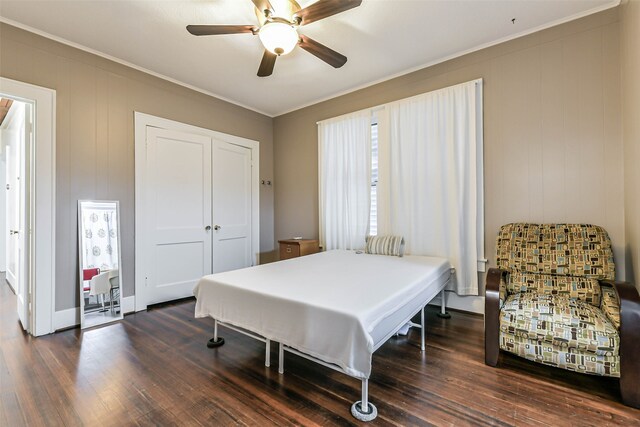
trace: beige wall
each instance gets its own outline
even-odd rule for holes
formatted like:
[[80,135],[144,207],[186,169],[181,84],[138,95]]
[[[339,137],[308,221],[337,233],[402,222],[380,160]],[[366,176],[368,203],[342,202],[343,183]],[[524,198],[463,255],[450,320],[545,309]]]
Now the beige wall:
[[[56,200],[56,311],[78,306],[77,199],[115,199],[121,202],[123,251],[124,297],[134,294],[134,110],[210,129],[259,141],[260,145],[260,175],[265,179],[273,179],[273,135],[271,118],[179,86],[99,57],[4,24],[0,24],[0,76],[54,89],[57,93]],[[267,253],[265,259],[273,256],[273,193],[270,187],[261,186],[260,203],[261,251]]]
[[495,265],[495,237],[501,224],[516,221],[549,222],[586,222],[602,225],[610,232],[614,245],[619,277],[624,277],[624,251],[625,245],[621,121],[619,38],[618,11],[614,9],[495,46],[278,117],[274,124],[276,239],[294,236],[318,237],[317,144],[317,121],[478,78],[484,78],[485,156],[485,248],[491,265]]
[[640,169],[638,165],[640,165],[640,0],[624,1],[620,8],[621,22],[621,54],[622,74],[623,122],[625,189],[625,225],[628,261],[627,268],[627,280],[634,281],[640,290]]

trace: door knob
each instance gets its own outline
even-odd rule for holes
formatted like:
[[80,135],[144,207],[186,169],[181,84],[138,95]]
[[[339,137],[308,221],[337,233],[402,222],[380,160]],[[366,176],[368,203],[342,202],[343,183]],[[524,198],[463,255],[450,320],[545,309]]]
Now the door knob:
[[207,231],[211,230],[211,226],[209,225],[208,224],[205,228],[206,232]]
[[217,231],[221,229],[221,226],[219,225],[215,225],[214,227],[214,231],[215,230]]

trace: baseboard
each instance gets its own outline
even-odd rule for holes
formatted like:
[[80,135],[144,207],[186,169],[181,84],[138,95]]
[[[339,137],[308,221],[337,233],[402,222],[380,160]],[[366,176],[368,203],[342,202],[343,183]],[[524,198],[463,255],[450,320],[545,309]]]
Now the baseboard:
[[73,308],[65,310],[57,311],[54,314],[54,332],[63,329],[75,326],[80,324],[80,308]]
[[[453,292],[447,291],[445,296],[446,300],[446,307],[459,310],[473,313],[484,314],[484,296],[459,296]],[[439,295],[430,302],[431,305],[441,305],[441,300]]]
[[[80,307],[64,310],[56,311],[54,315],[54,330],[56,331],[80,325]],[[135,296],[131,296],[122,298],[121,305],[123,314],[127,314],[135,311]]]
[[128,297],[124,297],[121,302],[123,313],[124,314],[126,314],[131,313],[135,311],[135,296],[130,296]]

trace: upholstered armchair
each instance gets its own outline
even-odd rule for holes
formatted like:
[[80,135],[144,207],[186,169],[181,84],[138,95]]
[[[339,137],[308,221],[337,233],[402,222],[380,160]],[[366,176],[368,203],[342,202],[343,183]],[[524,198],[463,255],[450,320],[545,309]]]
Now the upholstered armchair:
[[487,275],[485,301],[485,363],[496,367],[500,349],[535,362],[582,373],[620,378],[621,395],[625,404],[640,409],[640,298],[635,287],[631,283],[614,281],[615,273],[610,239],[606,231],[599,226],[576,224],[538,224],[516,223],[502,226],[497,239],[497,268],[490,269]]

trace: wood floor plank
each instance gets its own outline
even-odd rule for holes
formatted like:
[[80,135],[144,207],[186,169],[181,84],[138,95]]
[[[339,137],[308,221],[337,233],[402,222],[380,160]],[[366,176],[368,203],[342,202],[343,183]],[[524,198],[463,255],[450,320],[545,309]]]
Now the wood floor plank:
[[[360,381],[287,353],[285,357],[285,375],[277,373],[277,344],[272,345],[272,367],[264,367],[264,344],[221,327],[226,344],[218,349],[208,349],[205,344],[212,332],[212,319],[194,319],[194,300],[167,304],[128,316],[121,322],[85,331],[74,329],[35,339],[22,333],[15,312],[15,298],[7,286],[0,288],[0,425],[129,426],[238,426],[359,425],[350,414],[350,404],[360,396]],[[407,337],[393,337],[374,354],[370,391],[371,401],[377,405],[379,417],[369,425],[387,426],[598,426],[611,425],[640,426],[640,411],[621,405],[617,379],[591,377],[535,364],[511,355],[501,355],[499,366],[494,368],[484,365],[482,316],[455,312],[450,320],[439,319],[434,308],[427,310],[427,349],[423,354],[419,349],[419,331],[413,329]]]

